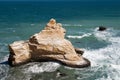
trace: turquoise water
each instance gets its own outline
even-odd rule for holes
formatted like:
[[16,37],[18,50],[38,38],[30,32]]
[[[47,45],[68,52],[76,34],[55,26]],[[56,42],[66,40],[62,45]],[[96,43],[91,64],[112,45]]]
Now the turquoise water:
[[[64,2],[0,2],[0,79],[3,80],[119,80],[120,78],[120,24],[120,3],[118,0],[117,2],[113,1],[99,1],[101,2],[94,1],[84,2],[78,1],[68,2],[62,1]],[[17,67],[11,67],[7,64],[8,54],[9,54],[8,45],[14,41],[21,40],[25,40],[29,39],[30,36],[42,30],[46,24],[51,18],[55,18],[58,22],[62,23],[64,28],[67,30],[66,38],[71,41],[74,46],[83,49],[85,53],[84,54],[83,56],[87,58],[91,61],[91,66],[87,68],[75,69],[68,67],[63,66],[58,64],[58,63],[49,62],[43,63],[31,63]],[[107,30],[102,32],[97,31],[99,25],[100,27],[101,25],[107,27]],[[58,69],[61,73],[65,73],[65,76],[60,77],[56,74],[58,74]]]

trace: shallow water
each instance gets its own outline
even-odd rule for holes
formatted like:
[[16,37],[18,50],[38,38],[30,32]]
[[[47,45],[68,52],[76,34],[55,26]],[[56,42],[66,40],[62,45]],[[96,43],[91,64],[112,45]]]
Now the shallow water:
[[[54,4],[50,2],[36,2],[38,3],[32,2],[0,2],[0,79],[3,80],[119,80],[120,76],[120,53],[119,55],[120,49],[120,22],[120,15],[119,3],[100,3],[94,2],[89,3],[85,2],[58,2],[60,3],[55,2],[53,2],[57,4]],[[80,48],[84,50],[84,55],[82,55],[91,61],[91,66],[87,68],[72,68],[60,65],[61,64],[51,62],[39,63],[38,62],[30,63],[17,67],[11,67],[7,64],[7,60],[9,55],[8,44],[12,43],[14,41],[21,40],[25,40],[29,39],[30,36],[42,30],[50,18],[55,18],[59,22],[63,23],[63,27],[67,30],[67,33],[65,37],[66,38],[71,41],[74,46]],[[100,25],[106,26],[107,30],[102,32],[98,31],[97,32],[98,26],[102,26]],[[58,74],[61,72],[62,76]],[[99,4],[98,6],[95,4]]]

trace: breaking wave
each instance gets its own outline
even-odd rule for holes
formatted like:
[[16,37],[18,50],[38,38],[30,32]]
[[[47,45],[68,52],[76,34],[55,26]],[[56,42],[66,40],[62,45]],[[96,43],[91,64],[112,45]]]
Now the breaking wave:
[[26,73],[31,73],[29,72],[33,73],[37,73],[48,72],[52,72],[56,70],[56,69],[60,67],[60,64],[53,62],[46,62],[42,63],[42,65],[38,63],[36,65],[34,62],[34,64],[30,66],[26,69],[25,70]]
[[95,37],[99,40],[107,40],[113,36],[113,33],[110,32],[110,30],[100,31],[98,31],[98,28],[96,28],[93,33]]
[[81,36],[76,36],[68,35],[67,38],[76,38],[80,39],[86,37],[88,37],[93,34],[89,33],[86,33],[88,34],[84,34]]
[[[89,50],[90,49],[85,49],[85,52],[84,57],[88,58],[91,62],[91,67],[94,67],[92,68],[96,67],[100,68],[100,67],[104,68],[102,69],[102,73],[105,75],[102,75],[94,80],[119,80],[120,78],[120,53],[119,55],[120,49],[120,37],[118,37],[114,36],[114,33],[109,31],[105,31],[101,32],[100,31],[96,31],[95,30],[94,35],[98,40],[104,40],[109,42],[112,43],[107,46],[102,48],[97,49],[93,49]],[[96,71],[99,72],[99,69]]]

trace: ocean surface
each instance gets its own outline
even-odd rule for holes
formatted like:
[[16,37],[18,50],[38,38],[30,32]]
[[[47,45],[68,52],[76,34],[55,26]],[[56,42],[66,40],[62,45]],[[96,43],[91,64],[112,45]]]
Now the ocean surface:
[[[120,80],[120,1],[116,1],[111,1],[62,1],[56,2],[58,1],[53,1],[29,2],[24,2],[26,1],[21,2],[17,1],[18,2],[0,2],[0,80]],[[45,26],[46,24],[51,18],[53,18],[57,20],[57,22],[62,23],[67,32],[65,38],[71,41],[74,46],[80,48],[85,51],[84,52],[83,56],[90,60],[91,62],[91,66],[86,68],[72,68],[64,66],[61,65],[57,63],[50,62],[38,63],[40,62],[29,63],[21,66],[15,67],[11,67],[7,64],[7,60],[9,55],[8,44],[10,44],[15,41],[24,40],[28,40],[30,36],[41,31]],[[98,31],[98,26],[104,26],[108,29],[107,30],[102,32]],[[61,72],[61,74],[65,74],[63,76],[59,76],[57,72]]]

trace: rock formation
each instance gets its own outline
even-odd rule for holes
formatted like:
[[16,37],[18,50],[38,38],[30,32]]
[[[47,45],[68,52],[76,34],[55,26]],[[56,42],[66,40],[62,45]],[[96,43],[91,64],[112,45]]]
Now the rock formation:
[[99,31],[105,31],[107,28],[103,26],[99,26],[98,32]]
[[[83,52],[79,49],[75,49],[72,45],[70,41],[69,41],[64,38],[66,31],[63,27],[62,29],[62,24],[58,23],[56,23],[56,20],[52,19],[51,19],[44,29],[40,32],[32,36],[29,40],[25,41],[17,41],[9,45],[10,55],[8,60],[10,65],[14,66],[17,65],[18,65],[32,61],[56,61],[64,64],[71,67],[85,67],[90,66],[90,61],[82,57]],[[77,52],[79,53],[81,54],[77,54]]]

